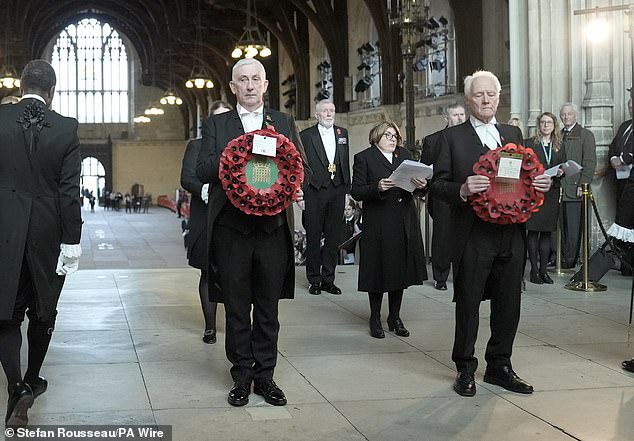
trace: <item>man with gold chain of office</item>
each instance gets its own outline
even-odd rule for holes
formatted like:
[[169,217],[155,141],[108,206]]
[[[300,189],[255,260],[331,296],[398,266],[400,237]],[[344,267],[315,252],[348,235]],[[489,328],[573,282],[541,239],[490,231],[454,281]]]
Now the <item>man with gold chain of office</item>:
[[303,217],[303,223],[306,230],[306,270],[310,294],[316,295],[324,291],[334,294],[341,294],[341,290],[334,284],[335,271],[338,255],[338,248],[341,242],[341,225],[346,194],[350,186],[349,153],[348,133],[346,129],[335,125],[335,104],[323,99],[317,103],[315,114],[317,124],[306,129],[300,133],[309,165],[313,173],[308,183],[304,185],[305,211]]

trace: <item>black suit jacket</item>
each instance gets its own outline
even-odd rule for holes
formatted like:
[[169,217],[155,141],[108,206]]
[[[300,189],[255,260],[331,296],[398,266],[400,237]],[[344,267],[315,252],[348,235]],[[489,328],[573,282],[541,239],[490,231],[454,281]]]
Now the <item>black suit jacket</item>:
[[[330,184],[331,178],[331,174],[327,170],[329,163],[317,124],[302,131],[300,135],[305,151],[307,159],[312,171],[312,175],[309,184],[316,189],[319,189]],[[342,127],[334,126],[336,153],[339,159],[342,174],[343,182],[347,190],[350,185],[349,146],[348,130]]]
[[[77,131],[78,124],[75,119],[64,117],[48,109],[44,103],[32,98],[27,98],[18,103],[0,106],[0,244],[0,320],[11,320],[24,256],[26,254],[35,294],[38,317],[45,320],[53,316],[65,278],[56,274],[56,266],[61,243],[76,244],[80,242],[82,221],[79,202],[81,161]],[[35,123],[25,132],[26,120],[31,120],[33,112],[40,116],[41,128],[38,134]],[[37,134],[33,150],[30,149],[30,132]]]
[[424,138],[423,143],[420,162],[429,165],[435,164],[438,158],[441,146],[440,142],[440,135],[444,129],[428,135]]
[[[615,136],[610,144],[607,157],[608,163],[613,156],[619,157],[623,153],[623,161],[626,163],[632,163],[632,158],[631,153],[633,153],[632,148],[632,142],[634,139],[634,133],[630,132],[629,138],[626,145],[624,135],[626,130],[632,123],[632,119],[624,121],[619,127]],[[630,155],[626,154],[630,152]]]
[[[229,142],[245,133],[238,112],[235,110],[210,117],[203,122],[202,129],[202,142],[197,162],[196,174],[202,183],[210,183],[210,188],[208,208],[208,231],[207,244],[210,251],[213,236],[214,224],[218,216],[228,202],[226,194],[222,188],[219,179],[219,163],[221,154]],[[302,143],[293,118],[289,115],[272,109],[264,109],[263,129],[267,124],[274,127],[276,131],[288,137],[298,149],[303,160],[305,173],[304,182],[310,180],[311,170],[307,163]],[[284,212],[288,229],[288,244],[289,262],[284,283],[284,291],[280,298],[293,298],[294,292],[294,263],[292,243],[292,238],[294,234],[294,221],[293,208],[291,204]],[[213,260],[213,253],[209,252],[209,283],[210,297],[212,301],[223,302],[222,290],[218,283],[217,268]]]
[[[451,220],[452,238],[452,259],[455,278],[460,265],[460,261],[474,222],[482,222],[476,215],[470,204],[462,200],[460,196],[460,187],[466,180],[468,176],[474,175],[473,166],[481,156],[490,150],[482,144],[471,123],[468,119],[465,123],[443,130],[440,139],[440,152],[435,168],[435,176],[432,186],[432,193],[437,197],[450,203],[452,212]],[[497,124],[496,127],[499,131],[502,144],[511,143],[522,144],[522,135],[519,128],[505,124]]]
[[[202,188],[204,184],[200,181],[196,175],[197,160],[202,142],[201,139],[193,139],[188,144],[182,161],[181,178],[181,186],[191,193],[190,207],[189,230],[187,237],[187,256],[190,260],[192,266],[198,267],[204,262],[193,262],[192,257],[197,260],[198,256],[193,253],[193,250],[201,246],[206,248],[207,210],[207,206],[201,197]],[[200,268],[205,270],[208,268],[200,266]],[[208,189],[211,193],[211,184]],[[197,243],[204,240],[203,244]]]

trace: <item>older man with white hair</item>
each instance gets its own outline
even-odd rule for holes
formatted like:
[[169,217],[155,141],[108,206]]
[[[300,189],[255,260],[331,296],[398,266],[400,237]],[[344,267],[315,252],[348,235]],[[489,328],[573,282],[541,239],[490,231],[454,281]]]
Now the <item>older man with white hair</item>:
[[[479,322],[479,308],[482,300],[491,299],[490,337],[485,354],[487,364],[484,381],[518,393],[531,394],[534,388],[515,373],[511,364],[511,355],[520,315],[520,289],[526,250],[524,241],[525,229],[523,224],[498,225],[481,220],[467,201],[470,195],[488,190],[490,183],[489,177],[474,174],[473,165],[487,152],[509,143],[522,143],[522,135],[518,127],[497,123],[495,116],[498,107],[501,88],[499,81],[492,72],[478,71],[465,79],[465,103],[471,118],[464,123],[445,129],[440,136],[441,147],[435,170],[435,178],[432,189],[434,196],[443,199],[451,205],[452,252],[454,299],[456,306],[455,338],[452,355],[458,373],[453,389],[460,395],[473,396],[476,392],[474,374],[479,363],[474,354]],[[551,184],[550,176],[540,175],[535,178],[532,185],[539,191],[548,191]]]
[[563,226],[562,230],[563,236],[562,250],[563,258],[563,266],[569,268],[576,266],[579,255],[582,234],[581,229],[581,201],[582,187],[584,183],[590,184],[592,182],[596,166],[596,145],[593,133],[589,130],[583,127],[577,122],[578,114],[577,106],[572,103],[564,103],[560,109],[560,118],[563,124],[562,135],[562,147],[568,160],[573,160],[583,167],[581,173],[570,177],[564,176],[562,180],[563,198],[562,210],[563,214]]

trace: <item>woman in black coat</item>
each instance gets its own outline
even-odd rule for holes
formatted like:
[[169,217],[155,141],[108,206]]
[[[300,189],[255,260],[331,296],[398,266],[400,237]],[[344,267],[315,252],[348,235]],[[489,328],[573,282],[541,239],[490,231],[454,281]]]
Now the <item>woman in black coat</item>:
[[[405,149],[399,146],[402,140],[398,126],[391,122],[382,122],[373,127],[369,135],[370,147],[354,156],[352,194],[355,200],[363,202],[363,232],[360,239],[360,262],[358,284],[358,290],[368,292],[370,305],[370,334],[376,338],[384,338],[380,315],[383,293],[388,291],[389,311],[387,321],[389,330],[403,337],[410,336],[400,317],[400,309],[404,289],[412,285],[421,285],[427,277],[420,226],[416,212],[412,193],[398,187],[387,177],[406,159],[411,159],[411,154]],[[426,180],[413,179],[413,183],[421,191],[427,184]]]
[[[201,144],[201,139],[194,139],[188,145],[182,162],[181,181],[181,186],[191,193],[189,229],[186,240],[188,262],[190,266],[202,270],[199,282],[199,293],[205,324],[205,328],[202,340],[209,345],[217,342],[215,328],[217,303],[209,301],[208,288],[207,217],[207,205],[210,189],[208,184],[204,184],[196,177],[196,166]],[[231,105],[221,101],[216,101],[211,108],[211,114],[218,114],[232,110]]]
[[[550,255],[551,233],[556,231],[559,212],[560,177],[563,172],[560,168],[557,178],[553,179],[553,183],[550,190],[544,194],[544,201],[538,212],[533,213],[526,224],[528,233],[527,244],[529,258],[531,265],[530,282],[538,284],[552,284],[553,282],[547,272],[547,266]],[[536,119],[537,130],[534,137],[524,141],[525,146],[533,149],[544,168],[548,169],[558,164],[565,162],[565,152],[561,147],[561,137],[557,117],[549,112],[543,112]]]

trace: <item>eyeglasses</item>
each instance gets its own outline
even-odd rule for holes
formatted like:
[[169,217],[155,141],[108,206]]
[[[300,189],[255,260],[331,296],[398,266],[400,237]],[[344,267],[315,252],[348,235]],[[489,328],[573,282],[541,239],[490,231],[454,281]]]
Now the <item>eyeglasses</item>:
[[386,132],[382,135],[389,141],[397,141],[399,137],[397,134],[395,134],[388,132]]
[[540,125],[554,125],[554,122],[550,120],[542,120],[538,123],[540,123]]

